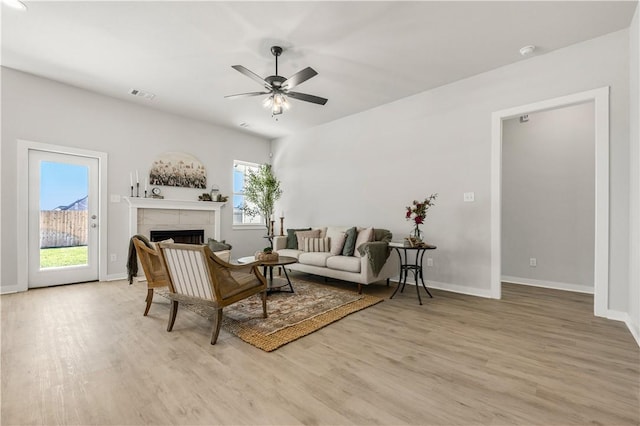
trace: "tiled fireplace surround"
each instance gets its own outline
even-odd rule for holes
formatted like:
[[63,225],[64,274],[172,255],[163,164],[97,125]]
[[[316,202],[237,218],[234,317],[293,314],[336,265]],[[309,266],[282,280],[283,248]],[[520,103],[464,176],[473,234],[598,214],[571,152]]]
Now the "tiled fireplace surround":
[[130,197],[124,197],[129,205],[129,227],[130,235],[140,234],[149,237],[151,230],[173,230],[204,229],[204,242],[209,238],[220,240],[220,209],[226,203],[215,202],[172,200]]

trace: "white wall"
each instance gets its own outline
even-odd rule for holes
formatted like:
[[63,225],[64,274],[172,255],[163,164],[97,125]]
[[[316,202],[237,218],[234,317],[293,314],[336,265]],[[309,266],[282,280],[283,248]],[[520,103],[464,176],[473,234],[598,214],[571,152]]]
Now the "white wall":
[[[563,289],[593,292],[594,284],[595,160],[595,110],[593,102],[541,112],[528,114],[528,121],[520,123],[519,117],[503,121],[502,168],[502,275],[504,281],[542,285]],[[530,266],[530,258],[536,258],[537,266]]]
[[[16,230],[16,169],[27,165],[16,163],[16,143],[18,139],[75,147],[105,152],[109,155],[108,194],[129,194],[129,172],[138,169],[142,176],[146,175],[156,155],[169,151],[180,151],[192,154],[204,164],[207,170],[207,182],[209,187],[214,183],[218,184],[222,194],[230,195],[232,190],[232,168],[234,159],[263,163],[269,161],[269,141],[228,129],[166,113],[143,106],[118,100],[7,68],[1,68],[2,90],[2,125],[1,168],[4,185],[2,189],[2,269],[1,284],[4,289],[14,287],[17,280],[15,247],[18,236]],[[117,254],[118,261],[109,263],[107,273],[112,277],[124,274],[128,247],[128,205],[124,202],[108,204],[108,252]],[[233,244],[233,257],[247,255],[264,246],[262,230],[232,231],[232,206],[230,202],[222,210],[222,238]],[[167,198],[195,200],[204,190],[182,188],[162,188]]]
[[630,327],[636,339],[640,345],[640,127],[639,123],[640,117],[640,10],[637,6],[629,33],[630,37],[630,141],[630,191],[629,195],[630,205],[630,240],[629,263],[630,267],[629,278],[628,310]]
[[[426,269],[428,278],[440,286],[490,297],[491,242],[490,235],[490,180],[491,114],[495,111],[611,85],[611,152],[610,308],[626,311],[628,294],[629,228],[628,194],[629,188],[629,93],[628,32],[624,30],[529,59],[416,95],[273,142],[273,163],[285,189],[281,205],[287,212],[287,226],[334,224],[384,227],[390,229],[397,240],[409,232],[410,224],[404,220],[404,207],[414,199],[438,192],[440,196],[426,219],[425,229],[428,240],[439,247],[434,253],[434,266]],[[463,192],[475,191],[475,203],[463,203]]]

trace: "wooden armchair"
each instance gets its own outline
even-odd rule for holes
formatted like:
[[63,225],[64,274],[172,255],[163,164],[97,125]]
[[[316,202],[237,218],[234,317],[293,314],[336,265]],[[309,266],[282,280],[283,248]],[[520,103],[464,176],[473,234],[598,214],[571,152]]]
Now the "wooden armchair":
[[152,301],[154,292],[154,288],[165,287],[169,286],[169,276],[159,250],[150,246],[147,241],[136,235],[132,237],[132,241],[135,247],[136,252],[142,266],[147,282],[147,286],[148,290],[146,300],[146,307],[143,315],[147,317]]
[[218,337],[221,324],[223,308],[257,293],[261,293],[264,319],[267,317],[266,298],[267,283],[265,278],[259,270],[259,262],[243,265],[235,265],[226,262],[212,252],[208,246],[168,243],[160,243],[159,246],[169,274],[169,296],[172,302],[167,332],[172,330],[177,314],[179,301],[190,304],[202,304],[216,309],[211,340],[212,345],[216,343]]

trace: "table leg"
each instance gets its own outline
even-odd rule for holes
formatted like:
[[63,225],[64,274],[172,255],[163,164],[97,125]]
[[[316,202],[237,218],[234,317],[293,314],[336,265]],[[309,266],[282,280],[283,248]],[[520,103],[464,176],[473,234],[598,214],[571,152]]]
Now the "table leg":
[[420,294],[418,280],[418,276],[421,272],[416,266],[416,268],[414,271],[414,278],[417,294],[419,300],[419,304],[422,305],[421,297]]
[[290,288],[290,292],[293,293],[294,293],[294,290],[291,282],[287,272],[286,269],[286,267],[282,267],[282,271],[284,271],[285,276],[287,280],[287,282]]
[[397,286],[390,298],[391,299],[394,297],[401,285],[403,277],[403,263],[401,254],[399,249],[398,248],[394,248],[399,258],[399,277]]
[[272,288],[273,281],[269,279],[268,271],[268,267],[267,266],[263,266],[263,275],[267,280],[268,285],[267,288],[267,292],[270,292]]
[[[423,259],[424,255],[426,252],[426,250],[423,250],[421,255],[420,258],[420,278],[422,285],[431,299],[432,298],[434,297],[432,295],[426,286],[424,281],[423,274],[423,269],[422,267],[423,263]],[[418,283],[416,280],[416,285],[418,285]]]

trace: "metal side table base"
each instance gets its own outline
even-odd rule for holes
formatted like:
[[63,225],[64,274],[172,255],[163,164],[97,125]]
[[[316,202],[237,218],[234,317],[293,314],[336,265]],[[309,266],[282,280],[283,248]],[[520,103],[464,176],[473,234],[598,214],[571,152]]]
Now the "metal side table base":
[[[413,272],[417,295],[420,305],[423,304],[421,299],[420,290],[420,284],[424,288],[430,298],[433,298],[424,281],[422,263],[426,250],[431,250],[436,249],[436,246],[428,245],[421,247],[406,247],[398,245],[394,246],[390,246],[396,251],[399,257],[400,265],[400,274],[398,284],[390,298],[391,300],[395,296],[399,289],[402,293],[405,287],[409,271]],[[415,264],[408,264],[408,250],[416,251]]]

